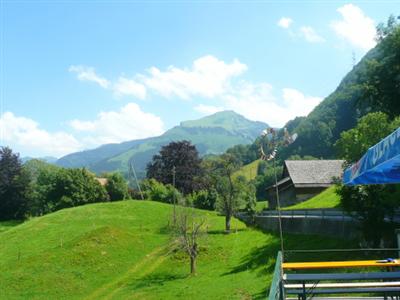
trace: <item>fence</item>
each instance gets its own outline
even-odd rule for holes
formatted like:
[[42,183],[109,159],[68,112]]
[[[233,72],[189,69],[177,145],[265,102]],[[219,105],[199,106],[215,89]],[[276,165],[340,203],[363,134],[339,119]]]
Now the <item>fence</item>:
[[282,270],[282,254],[280,250],[277,255],[273,277],[270,287],[268,298],[270,300],[280,300],[285,299],[283,286],[282,281],[282,275],[283,277]]

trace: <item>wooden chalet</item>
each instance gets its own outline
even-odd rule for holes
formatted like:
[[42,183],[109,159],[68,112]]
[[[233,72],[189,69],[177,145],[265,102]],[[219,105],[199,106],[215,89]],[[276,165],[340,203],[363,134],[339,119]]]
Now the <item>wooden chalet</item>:
[[[335,178],[341,178],[343,173],[343,160],[286,160],[284,163],[284,167],[282,175],[277,183],[279,194],[281,207],[289,206],[306,200],[318,194],[327,188],[333,185]],[[267,194],[270,209],[276,209],[276,185],[273,185],[267,188]]]

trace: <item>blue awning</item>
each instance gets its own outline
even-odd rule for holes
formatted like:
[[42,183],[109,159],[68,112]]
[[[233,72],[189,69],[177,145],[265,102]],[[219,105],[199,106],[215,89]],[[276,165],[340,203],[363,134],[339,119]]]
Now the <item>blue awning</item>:
[[361,159],[350,167],[345,170],[343,176],[343,183],[346,185],[369,184],[383,184],[400,183],[400,126],[398,129],[375,145],[369,149]]

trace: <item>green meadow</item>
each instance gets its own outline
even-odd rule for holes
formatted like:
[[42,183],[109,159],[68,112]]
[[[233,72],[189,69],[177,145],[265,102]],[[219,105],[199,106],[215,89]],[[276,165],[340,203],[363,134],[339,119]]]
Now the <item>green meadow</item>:
[[[235,219],[232,226],[233,232],[229,235],[224,233],[224,217],[208,211],[196,210],[197,214],[206,219],[207,233],[200,238],[200,252],[197,263],[197,276],[189,275],[189,262],[185,254],[177,250],[168,228],[168,223],[171,218],[172,210],[170,205],[149,201],[123,201],[110,203],[100,203],[62,210],[45,216],[32,219],[24,223],[0,224],[0,281],[2,286],[0,292],[0,299],[262,299],[266,296],[271,279],[276,255],[279,248],[279,240],[276,234],[264,233],[255,229],[247,228],[245,224]],[[285,235],[285,248],[290,249],[314,249],[324,247],[344,247],[346,242],[319,237]]]
[[340,198],[335,192],[335,186],[332,186],[310,199],[300,203],[287,207],[282,208],[283,210],[306,209],[312,209],[333,208],[340,209]]

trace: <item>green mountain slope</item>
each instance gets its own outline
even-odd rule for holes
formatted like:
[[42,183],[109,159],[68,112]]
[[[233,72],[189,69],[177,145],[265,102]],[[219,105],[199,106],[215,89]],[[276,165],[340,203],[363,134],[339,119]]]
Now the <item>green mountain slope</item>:
[[319,158],[335,158],[334,142],[340,137],[340,133],[355,126],[358,118],[371,111],[367,104],[363,109],[355,103],[365,103],[362,98],[361,94],[361,90],[365,81],[367,67],[372,59],[383,60],[380,49],[381,45],[379,43],[377,47],[368,52],[362,59],[343,79],[335,91],[323,100],[307,117],[291,121],[286,126],[290,131],[298,133],[298,138],[293,144],[281,151],[281,157],[284,158],[297,154],[302,156],[309,155]]
[[[171,216],[171,206],[151,201],[125,201],[110,203],[101,203],[62,210],[42,217],[36,218],[0,233],[0,281],[2,285],[0,292],[0,299],[265,299],[266,291],[270,283],[279,242],[277,236],[246,228],[244,224],[234,219],[232,227],[238,232],[227,235],[223,233],[224,218],[213,212],[197,210],[197,213],[207,218],[209,234],[200,239],[200,250],[197,276],[188,276],[189,265],[186,257],[179,252],[172,251],[171,240],[166,227],[168,220]],[[285,235],[285,247],[289,249],[343,247],[346,242],[323,238]]]
[[269,125],[264,123],[251,121],[232,111],[224,111],[196,120],[183,122],[179,125],[169,130],[162,135],[158,137],[112,145],[105,145],[96,149],[72,154],[66,156],[60,159],[57,164],[67,167],[78,167],[85,166],[97,173],[115,171],[120,171],[126,174],[128,170],[128,162],[132,157],[139,177],[144,177],[146,165],[162,146],[167,144],[172,141],[183,140],[188,140],[195,144],[198,150],[201,155],[222,153],[228,148],[238,144],[248,144],[253,142],[263,129]]

